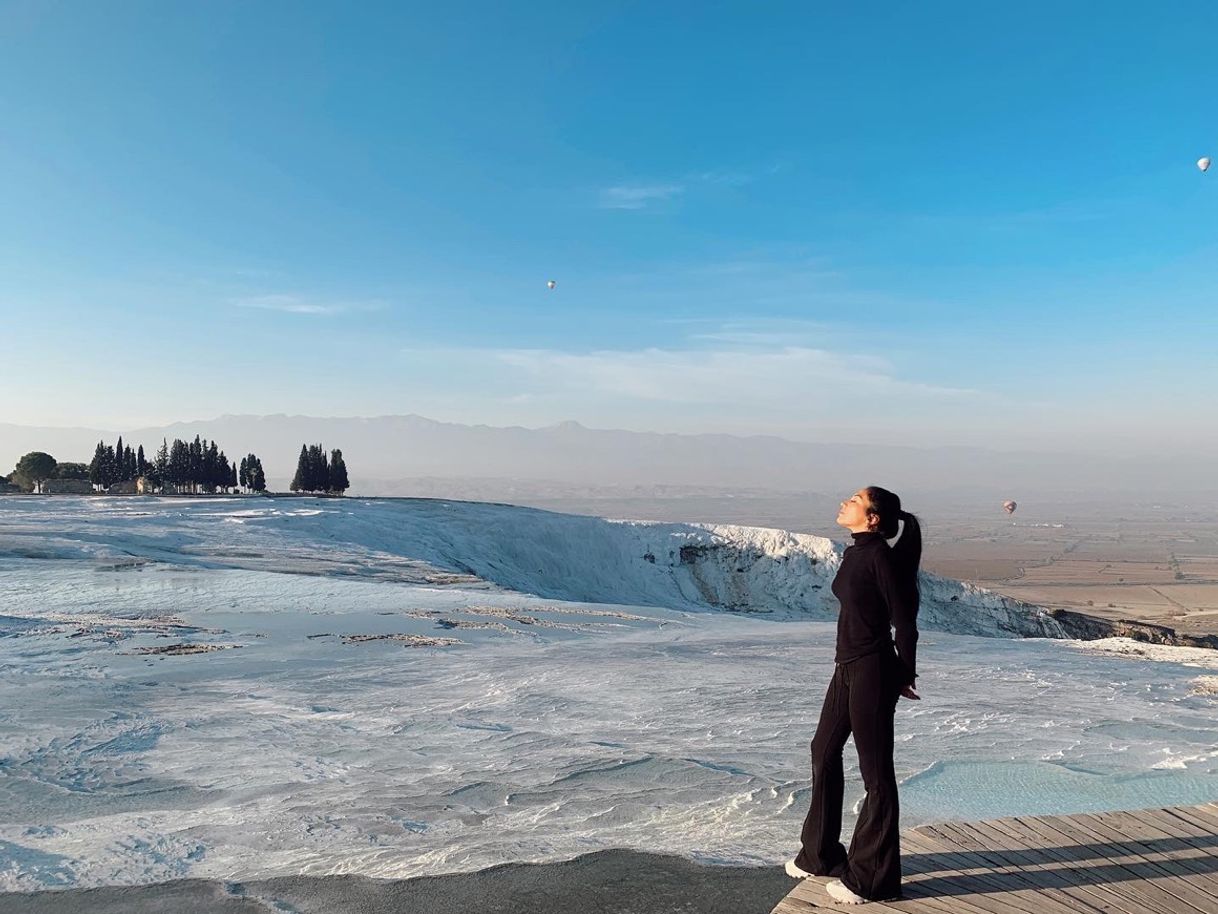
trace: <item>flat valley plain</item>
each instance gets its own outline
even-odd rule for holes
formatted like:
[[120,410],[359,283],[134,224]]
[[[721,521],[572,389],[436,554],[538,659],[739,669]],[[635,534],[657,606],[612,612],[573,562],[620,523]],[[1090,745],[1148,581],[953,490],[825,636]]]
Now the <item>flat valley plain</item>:
[[990,589],[1035,604],[1064,608],[1108,619],[1137,621],[1165,625],[1184,635],[1218,635],[1218,523],[1212,516],[1183,519],[1147,516],[1105,517],[1074,517],[1060,526],[1038,527],[1017,521],[991,530],[985,524],[960,520],[943,524],[927,544],[925,566],[933,572],[962,580],[974,581]]

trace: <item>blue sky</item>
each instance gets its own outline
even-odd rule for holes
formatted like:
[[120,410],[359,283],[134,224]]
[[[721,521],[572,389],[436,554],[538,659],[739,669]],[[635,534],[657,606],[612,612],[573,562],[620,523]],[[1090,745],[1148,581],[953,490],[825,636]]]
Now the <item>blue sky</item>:
[[539,425],[572,418],[589,425],[676,431],[768,432],[804,439],[1155,451],[1162,446],[1218,451],[1211,396],[1218,378],[1218,169],[1201,175],[1193,161],[1218,152],[1218,6],[1199,4],[746,4],[70,3],[0,2],[0,422],[118,428],[234,413],[422,414],[447,421]]

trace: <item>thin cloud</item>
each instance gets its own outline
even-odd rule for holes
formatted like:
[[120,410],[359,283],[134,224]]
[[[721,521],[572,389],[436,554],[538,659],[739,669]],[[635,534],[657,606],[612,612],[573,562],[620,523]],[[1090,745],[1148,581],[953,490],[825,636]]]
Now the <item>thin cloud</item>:
[[379,302],[331,302],[327,303],[304,299],[294,295],[282,294],[243,297],[232,302],[235,306],[244,308],[275,311],[285,313],[308,315],[332,315],[351,312],[380,310],[384,308],[384,304]]
[[653,204],[669,200],[685,192],[685,186],[681,184],[624,184],[602,189],[600,196],[599,208],[635,210],[643,209]]
[[638,210],[676,198],[698,185],[715,185],[729,187],[741,187],[756,180],[756,175],[748,172],[721,170],[705,170],[686,174],[675,181],[660,183],[630,182],[601,189],[598,204],[600,208],[613,209]]
[[900,378],[891,364],[881,358],[864,354],[841,353],[805,346],[790,345],[781,347],[690,349],[601,350],[582,353],[535,349],[464,349],[427,353],[450,366],[465,360],[482,371],[496,364],[509,372],[506,376],[492,370],[490,382],[505,394],[513,385],[512,374],[534,392],[675,404],[711,404],[739,408],[793,397],[826,403],[874,397],[950,400],[973,397],[979,392]]
[[690,335],[691,340],[755,346],[785,346],[809,339],[813,334],[807,331],[753,330],[741,329],[725,329],[714,332]]
[[633,351],[599,351],[580,354],[541,350],[500,351],[500,361],[561,385],[642,399],[675,402],[716,402],[778,396],[786,392],[815,390],[818,386],[831,389],[957,397],[973,392],[898,379],[886,361],[873,356],[836,353],[803,346],[748,351],[728,350],[667,350],[655,348]]
[[[753,318],[744,320],[706,321],[708,329],[687,334],[689,340],[704,343],[732,344],[756,349],[804,346],[811,348],[824,348],[825,340],[835,332],[835,328],[826,322],[803,319],[779,318]],[[700,326],[696,319],[686,321],[692,327]]]
[[750,173],[734,171],[713,170],[694,173],[689,179],[708,184],[735,187],[743,186],[751,183],[756,180],[756,176]]

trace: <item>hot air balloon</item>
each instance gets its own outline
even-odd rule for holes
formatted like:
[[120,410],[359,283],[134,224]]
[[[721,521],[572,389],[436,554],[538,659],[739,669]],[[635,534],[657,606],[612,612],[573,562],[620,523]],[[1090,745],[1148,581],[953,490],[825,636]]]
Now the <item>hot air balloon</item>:
[[553,290],[556,288],[556,280],[548,280],[547,285],[548,289]]
[[1003,510],[1009,515],[1013,514],[1017,508],[1017,503],[1013,500],[1005,500],[1002,505]]
[[1211,159],[1207,156],[1199,159],[1196,164],[1200,171],[1204,173],[1208,170],[1211,164]]

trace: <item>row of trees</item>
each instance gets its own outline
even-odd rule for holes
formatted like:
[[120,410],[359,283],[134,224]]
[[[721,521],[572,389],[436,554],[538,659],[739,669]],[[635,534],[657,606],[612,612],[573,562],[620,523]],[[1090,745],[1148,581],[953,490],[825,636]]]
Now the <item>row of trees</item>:
[[[266,477],[260,458],[251,453],[232,464],[216,443],[196,436],[192,442],[175,439],[171,446],[165,438],[155,455],[148,459],[141,444],[134,450],[120,438],[113,447],[99,440],[90,464],[57,461],[46,452],[31,452],[20,458],[14,471],[7,477],[0,476],[0,493],[7,488],[30,492],[41,492],[43,483],[52,479],[88,480],[98,490],[105,491],[115,484],[132,482],[143,477],[150,491],[185,493],[228,491],[238,486],[245,491],[262,492],[266,490]],[[347,469],[341,450],[333,449],[328,456],[320,444],[302,446],[297,468],[290,487],[293,492],[343,494],[350,486]]]
[[238,474],[238,484],[247,491],[262,492],[266,490],[266,477],[260,460],[255,454],[251,453],[241,459]]
[[342,494],[349,488],[349,479],[341,449],[332,450],[328,459],[324,449],[321,444],[302,445],[297,467],[289,488],[294,492],[320,492]]
[[248,491],[265,491],[266,483],[260,460],[253,453],[242,459],[240,469],[229,461],[216,442],[197,437],[191,442],[175,439],[171,446],[166,439],[151,460],[146,459],[142,444],[135,451],[120,438],[113,447],[100,440],[87,470],[89,480],[104,491],[116,483],[131,482],[142,477],[154,491],[205,492],[228,491],[239,486]]

